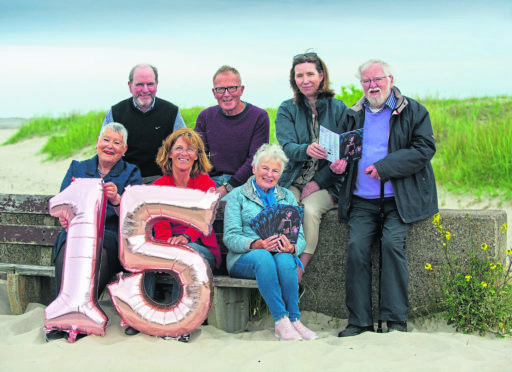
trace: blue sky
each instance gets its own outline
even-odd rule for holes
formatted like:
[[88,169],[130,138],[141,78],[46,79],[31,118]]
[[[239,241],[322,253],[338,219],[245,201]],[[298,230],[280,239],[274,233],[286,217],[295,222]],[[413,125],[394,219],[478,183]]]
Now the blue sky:
[[159,96],[184,107],[215,104],[211,91],[211,76],[221,64],[231,64],[240,70],[245,87],[244,99],[261,107],[276,107],[291,95],[288,78],[292,55],[311,49],[317,52],[327,64],[334,90],[343,85],[358,83],[355,77],[357,66],[369,58],[376,57],[387,60],[393,68],[396,84],[406,95],[455,97],[510,95],[512,83],[510,68],[512,64],[512,2],[503,0],[482,2],[464,1],[394,1],[392,7],[385,7],[381,1],[238,1],[150,1],[151,7],[137,1],[51,1],[19,0],[0,4],[0,64],[3,86],[0,102],[0,117],[27,117],[44,114],[56,115],[73,111],[104,109],[128,96],[127,77],[130,68],[141,61],[156,64],[160,73]]

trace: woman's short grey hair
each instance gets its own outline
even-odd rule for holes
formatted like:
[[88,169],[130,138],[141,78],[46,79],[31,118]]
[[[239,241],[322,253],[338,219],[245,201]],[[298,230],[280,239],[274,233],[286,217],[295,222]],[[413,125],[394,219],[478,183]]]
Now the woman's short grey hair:
[[361,79],[361,76],[364,71],[372,65],[376,63],[381,65],[383,70],[387,77],[393,75],[392,72],[390,65],[386,62],[382,60],[374,58],[370,59],[359,66],[357,76],[358,79]]
[[288,159],[281,147],[277,144],[263,144],[257,151],[253,157],[252,166],[256,167],[260,164],[263,159],[270,159],[279,161],[281,164],[281,172],[284,170],[288,162]]
[[126,129],[122,124],[116,122],[112,122],[103,126],[100,131],[100,136],[102,136],[104,132],[108,129],[120,134],[123,138],[124,144],[127,145],[127,143],[128,133]]

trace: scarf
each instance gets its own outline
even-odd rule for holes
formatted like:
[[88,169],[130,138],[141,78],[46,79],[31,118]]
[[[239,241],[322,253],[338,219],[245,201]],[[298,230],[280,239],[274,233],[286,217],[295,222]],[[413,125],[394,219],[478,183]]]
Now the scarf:
[[275,191],[275,186],[269,189],[267,193],[265,193],[256,183],[254,178],[253,183],[253,184],[258,195],[263,203],[264,207],[268,207],[277,203],[275,196],[274,189]]

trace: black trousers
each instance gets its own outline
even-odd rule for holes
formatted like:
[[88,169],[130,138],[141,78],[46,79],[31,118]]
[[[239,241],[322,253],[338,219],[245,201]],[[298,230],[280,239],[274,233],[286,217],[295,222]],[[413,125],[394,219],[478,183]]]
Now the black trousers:
[[[346,304],[349,311],[349,324],[363,327],[373,325],[371,294],[372,285],[371,254],[372,243],[380,237],[380,226],[379,199],[364,199],[354,196],[352,202],[349,218],[349,242],[346,267]],[[408,296],[408,287],[409,277],[406,256],[405,240],[410,224],[404,223],[400,218],[394,198],[386,198],[384,202],[384,211],[385,215],[382,242],[382,272],[380,286],[381,296],[379,312],[379,319],[385,321],[406,321],[409,307]]]

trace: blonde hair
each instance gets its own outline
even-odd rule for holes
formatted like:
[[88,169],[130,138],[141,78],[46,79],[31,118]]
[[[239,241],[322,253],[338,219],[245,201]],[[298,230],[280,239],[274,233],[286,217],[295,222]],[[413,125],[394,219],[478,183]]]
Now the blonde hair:
[[182,138],[188,146],[195,148],[197,153],[197,159],[193,165],[190,176],[192,179],[202,173],[207,174],[212,167],[205,153],[203,142],[199,135],[189,128],[182,128],[175,131],[164,140],[158,152],[156,161],[165,175],[172,175],[172,160],[169,155],[174,145],[178,138]]

